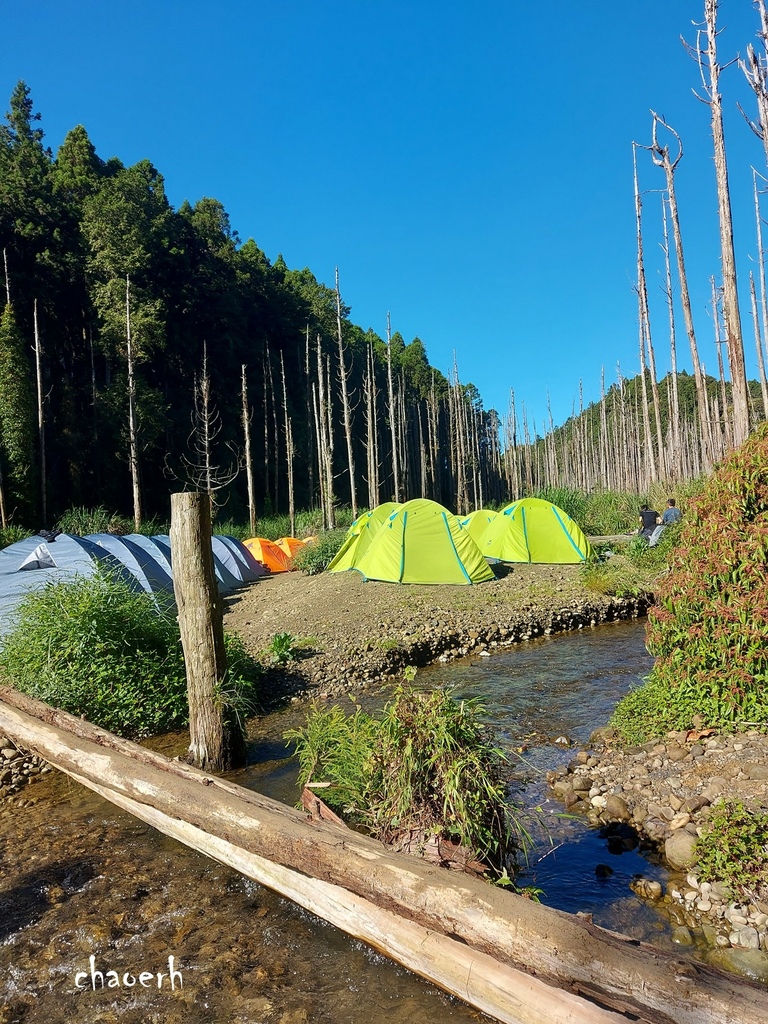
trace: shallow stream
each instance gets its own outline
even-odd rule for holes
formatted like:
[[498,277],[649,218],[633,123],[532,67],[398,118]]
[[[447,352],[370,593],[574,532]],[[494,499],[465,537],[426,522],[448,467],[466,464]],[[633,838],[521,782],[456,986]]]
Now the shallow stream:
[[[28,790],[33,806],[0,812],[0,840],[3,846],[0,897],[0,1024],[85,1022],[273,1024],[388,1024],[446,1019],[460,1024],[485,1018],[271,892],[163,836],[58,773],[51,773]],[[631,837],[615,832],[603,835],[546,800],[545,771],[571,758],[573,751],[552,741],[563,735],[577,745],[608,718],[615,703],[650,667],[641,623],[615,623],[582,633],[541,639],[505,652],[420,671],[417,685],[451,685],[459,696],[483,696],[501,744],[516,762],[515,798],[535,810],[528,821],[534,844],[521,882],[543,890],[542,901],[563,910],[591,912],[596,923],[665,946],[671,946],[669,926],[633,895],[627,886],[634,874],[663,879],[663,870],[641,855]],[[301,722],[305,712],[294,707],[253,723],[251,749],[254,765],[232,776],[235,781],[292,804],[296,800],[295,767],[281,738],[284,730]],[[185,736],[172,734],[152,745],[171,755],[184,751]],[[91,977],[91,955],[95,972],[116,972],[120,987],[102,989]],[[171,992],[167,976],[157,989],[157,972],[168,973],[169,955],[182,979]],[[143,972],[154,975],[148,987],[122,984]],[[380,705],[387,694],[366,694],[365,707]]]

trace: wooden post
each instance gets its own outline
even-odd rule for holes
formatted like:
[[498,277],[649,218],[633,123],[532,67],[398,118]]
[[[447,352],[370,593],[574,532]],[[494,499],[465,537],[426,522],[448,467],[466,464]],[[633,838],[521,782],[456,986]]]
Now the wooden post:
[[215,576],[211,542],[211,510],[210,495],[199,492],[184,492],[171,494],[171,520],[170,535],[176,604],[186,669],[189,710],[190,744],[187,761],[197,767],[212,771],[224,771],[243,765],[245,758],[244,738],[236,716],[228,715],[221,688],[226,672],[221,600]]

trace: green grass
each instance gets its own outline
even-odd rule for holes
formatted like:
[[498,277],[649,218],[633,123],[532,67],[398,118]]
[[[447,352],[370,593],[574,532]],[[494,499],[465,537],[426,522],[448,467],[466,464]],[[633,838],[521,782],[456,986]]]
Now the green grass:
[[[98,570],[95,575],[51,584],[26,596],[16,611],[14,629],[0,643],[0,666],[14,686],[30,695],[123,736],[138,738],[186,726],[188,717],[185,669],[177,621],[172,615],[159,613],[150,595],[132,590],[120,578]],[[238,637],[226,635],[229,670],[221,685],[221,700],[242,716],[254,713],[258,671]]]
[[315,540],[298,551],[294,558],[294,567],[307,575],[318,575],[326,570],[346,538],[346,531],[339,529],[319,534]]
[[[133,519],[111,512],[102,505],[95,508],[76,507],[68,510],[56,521],[56,528],[64,533],[80,536],[96,533],[106,533],[118,535],[127,535],[135,532]],[[157,519],[153,518],[142,522],[139,532],[146,536],[168,533],[168,526]]]
[[3,548],[33,535],[31,531],[17,525],[10,524],[4,529],[0,529],[0,548]]

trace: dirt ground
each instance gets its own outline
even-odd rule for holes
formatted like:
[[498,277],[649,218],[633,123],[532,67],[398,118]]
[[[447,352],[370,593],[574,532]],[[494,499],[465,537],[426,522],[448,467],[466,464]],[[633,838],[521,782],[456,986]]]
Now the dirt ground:
[[277,633],[291,633],[300,655],[281,672],[287,685],[297,693],[307,688],[335,691],[363,685],[402,670],[405,664],[424,665],[482,649],[506,645],[548,632],[596,624],[607,619],[631,617],[645,610],[646,601],[610,598],[584,589],[579,566],[561,565],[496,566],[497,579],[476,586],[402,585],[364,580],[355,572],[306,576],[298,571],[265,578],[226,599],[225,627],[242,635],[250,652],[269,665],[268,645]]

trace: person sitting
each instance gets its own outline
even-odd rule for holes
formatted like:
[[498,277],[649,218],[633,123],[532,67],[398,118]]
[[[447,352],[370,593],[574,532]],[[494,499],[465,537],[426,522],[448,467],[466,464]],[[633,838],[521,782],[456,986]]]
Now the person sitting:
[[661,521],[658,512],[650,509],[646,502],[641,506],[639,518],[640,526],[636,534],[649,540],[655,530],[656,524]]
[[668,525],[678,522],[682,516],[680,509],[676,507],[676,502],[674,498],[670,498],[667,502],[667,507],[661,517],[657,519],[657,524],[649,539],[649,546],[655,546],[658,542],[661,535]]

